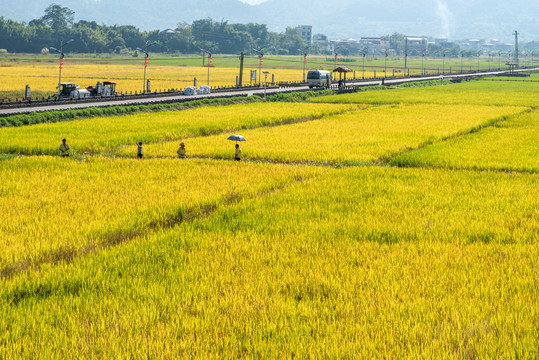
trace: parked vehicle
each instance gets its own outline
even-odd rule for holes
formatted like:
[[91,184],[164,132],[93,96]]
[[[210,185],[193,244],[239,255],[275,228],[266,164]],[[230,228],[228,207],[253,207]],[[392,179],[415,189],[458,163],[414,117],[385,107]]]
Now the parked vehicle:
[[70,98],[75,99],[88,98],[90,97],[90,93],[87,89],[82,89],[77,85],[73,83],[60,83],[60,92],[59,94],[60,98]]
[[321,70],[312,70],[307,72],[307,80],[309,87],[309,88],[318,87],[329,87],[331,84],[331,74],[329,71]]
[[102,82],[98,82],[95,87],[91,86],[86,89],[90,92],[91,96],[100,96],[105,97],[114,96],[116,93],[116,82],[108,81],[104,81]]
[[105,97],[114,96],[116,93],[116,82],[105,81],[103,82],[98,82],[95,87],[91,86],[86,89],[80,89],[80,86],[73,83],[60,83],[60,97],[63,98],[80,99],[101,96]]

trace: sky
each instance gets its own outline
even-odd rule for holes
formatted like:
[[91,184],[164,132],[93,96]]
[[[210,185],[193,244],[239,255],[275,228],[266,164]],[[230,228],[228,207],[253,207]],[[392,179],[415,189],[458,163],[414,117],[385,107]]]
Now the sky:
[[253,5],[259,4],[264,2],[268,0],[239,0],[241,1],[248,4]]

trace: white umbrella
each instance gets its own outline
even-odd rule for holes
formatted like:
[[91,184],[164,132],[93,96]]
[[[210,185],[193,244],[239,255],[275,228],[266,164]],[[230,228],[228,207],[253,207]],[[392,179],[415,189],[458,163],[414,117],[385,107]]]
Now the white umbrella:
[[244,137],[240,135],[232,135],[228,137],[227,140],[236,141],[236,142],[241,141],[239,142],[243,141],[246,141],[245,137]]

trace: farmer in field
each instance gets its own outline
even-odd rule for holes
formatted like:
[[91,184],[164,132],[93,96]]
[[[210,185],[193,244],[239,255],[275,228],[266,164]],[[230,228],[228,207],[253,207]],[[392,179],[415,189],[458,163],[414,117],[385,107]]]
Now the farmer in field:
[[137,157],[140,159],[142,159],[143,156],[142,151],[142,142],[140,141],[141,142],[136,142],[137,148]]
[[185,145],[182,141],[182,143],[180,143],[180,147],[178,148],[177,153],[180,159],[182,159],[186,157],[186,152]]
[[242,154],[242,150],[240,149],[239,144],[236,144],[235,147],[235,159],[236,161],[240,161],[241,159]]
[[63,140],[62,138],[62,143],[59,148],[60,152],[60,156],[63,157],[69,157],[69,152],[70,148],[66,141],[65,137]]

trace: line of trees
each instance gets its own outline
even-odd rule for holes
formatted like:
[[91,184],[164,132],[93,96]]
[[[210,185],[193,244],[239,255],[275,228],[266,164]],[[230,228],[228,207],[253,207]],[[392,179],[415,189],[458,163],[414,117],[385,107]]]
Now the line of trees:
[[196,20],[192,24],[180,23],[171,31],[142,31],[131,25],[111,26],[83,20],[74,23],[74,12],[68,8],[53,4],[46,8],[42,17],[26,23],[0,18],[0,48],[5,49],[9,52],[39,53],[51,46],[56,46],[62,41],[70,39],[76,40],[69,47],[69,51],[83,53],[117,53],[128,52],[144,45],[146,41],[157,41],[158,45],[152,48],[153,51],[175,53],[190,53],[197,52],[199,48],[205,48],[216,53],[236,53],[263,48],[265,53],[276,54],[299,54],[307,45],[295,28],[288,28],[282,33],[269,32],[265,24],[230,24],[226,21],[217,21],[210,19]]
[[[5,49],[9,52],[36,53],[46,51],[51,46],[56,47],[62,41],[72,39],[76,40],[69,45],[69,51],[81,53],[130,53],[138,47],[143,47],[146,42],[158,42],[151,51],[171,53],[194,53],[203,48],[212,52],[234,54],[255,49],[263,49],[264,54],[297,55],[302,54],[307,45],[295,28],[288,28],[282,33],[270,32],[265,24],[230,24],[226,21],[217,21],[210,19],[195,20],[192,24],[179,23],[175,29],[146,31],[142,31],[131,25],[120,25],[109,26],[91,21],[80,20],[74,23],[74,11],[57,4],[52,4],[46,8],[42,17],[26,23],[0,18],[0,49]],[[429,44],[428,56],[468,57],[477,56],[480,52],[472,50],[461,51],[458,45],[440,46]],[[404,54],[404,34],[395,33],[382,38],[389,41],[391,50],[397,54]],[[323,49],[316,44],[311,44],[308,50],[310,54],[332,54],[327,49]],[[349,49],[345,47],[339,49],[339,55],[361,55],[361,49]],[[528,48],[530,51],[538,48],[537,42],[522,45],[522,49]],[[408,56],[421,56],[422,52],[416,49],[409,49]]]

